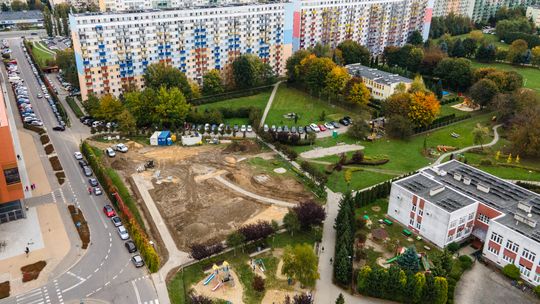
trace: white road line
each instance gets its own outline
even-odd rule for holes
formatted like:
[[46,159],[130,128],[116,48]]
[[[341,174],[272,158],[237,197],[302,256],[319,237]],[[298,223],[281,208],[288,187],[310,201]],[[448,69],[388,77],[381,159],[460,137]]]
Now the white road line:
[[134,281],[131,282],[135,291],[136,297],[137,299],[137,303],[140,304],[141,304],[141,300],[139,292]]
[[44,304],[45,302],[44,303],[43,298],[42,298],[28,302],[25,302],[25,304]]
[[116,276],[113,276],[112,280],[115,280],[118,276],[119,275],[114,275]]
[[70,275],[79,279],[79,280],[84,282],[85,281],[87,280],[85,279],[80,276],[73,273],[69,271],[65,272]]
[[98,272],[99,270],[99,268],[96,268],[94,271],[94,273]]
[[41,289],[36,289],[38,290],[30,291],[30,292],[16,297],[17,301],[17,302],[22,301],[26,299],[32,298],[37,296],[41,296],[42,292]]

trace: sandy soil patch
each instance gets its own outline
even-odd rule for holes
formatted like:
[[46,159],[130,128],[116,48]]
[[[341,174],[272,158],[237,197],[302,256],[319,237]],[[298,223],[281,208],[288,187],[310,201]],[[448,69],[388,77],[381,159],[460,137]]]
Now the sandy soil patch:
[[457,109],[461,111],[468,112],[472,112],[478,110],[479,110],[479,106],[473,108],[468,105],[465,103],[460,103],[450,107]]
[[300,157],[307,159],[313,159],[333,155],[344,153],[352,151],[363,150],[364,148],[363,146],[354,144],[344,144],[346,145],[341,145],[325,148],[318,148],[304,152],[300,153]]
[[288,209],[283,207],[273,205],[268,208],[251,218],[244,222],[244,224],[256,223],[260,220],[272,221],[273,220],[277,221],[280,224],[282,224],[284,216],[288,213]]
[[219,278],[214,278],[206,287],[203,283],[205,278],[196,284],[193,288],[197,293],[211,298],[223,299],[232,303],[243,303],[243,289],[242,285],[237,276],[235,272],[231,269],[229,272],[233,279],[233,283],[230,282],[224,283],[217,290],[213,291],[212,290],[218,283]]
[[291,299],[296,295],[301,293],[293,291],[277,290],[267,290],[261,304],[279,304],[284,302],[286,296],[289,295]]

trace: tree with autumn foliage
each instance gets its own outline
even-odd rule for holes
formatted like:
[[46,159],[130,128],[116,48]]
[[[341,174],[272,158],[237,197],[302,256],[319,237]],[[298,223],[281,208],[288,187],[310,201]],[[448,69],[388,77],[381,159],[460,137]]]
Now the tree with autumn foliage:
[[352,77],[347,83],[345,87],[344,92],[345,100],[351,103],[359,105],[367,105],[370,100],[370,92],[363,82],[360,77]]
[[415,126],[419,127],[423,127],[427,126],[432,123],[439,113],[440,109],[440,104],[436,97],[433,93],[429,92],[421,91],[417,91],[412,93],[411,94],[411,101],[408,116],[411,121]]
[[325,85],[325,89],[327,93],[331,96],[337,96],[342,93],[347,83],[351,78],[346,68],[338,66],[334,66],[331,70],[326,77]]
[[301,78],[304,82],[307,88],[313,93],[320,93],[326,86],[326,80],[329,73],[333,70],[336,65],[330,58],[319,58],[312,54],[308,56],[301,60],[300,65],[300,72]]

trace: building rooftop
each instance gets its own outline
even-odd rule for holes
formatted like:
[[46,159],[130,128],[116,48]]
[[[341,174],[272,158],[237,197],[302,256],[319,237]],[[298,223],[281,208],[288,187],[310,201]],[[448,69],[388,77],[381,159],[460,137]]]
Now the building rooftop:
[[464,196],[468,197],[473,200],[478,201],[501,211],[504,215],[493,220],[540,242],[540,227],[536,223],[540,222],[540,195],[478,169],[455,160],[453,160],[432,168],[424,169],[421,174],[426,174],[433,177],[433,181],[436,181],[445,186],[459,192],[459,196],[453,198],[459,201]]
[[401,186],[436,205],[448,212],[452,212],[474,203],[477,201],[454,190],[435,180],[430,175],[423,173],[419,173],[408,178],[395,182]]
[[18,11],[0,12],[0,18],[3,22],[21,20],[39,19],[43,19],[43,15],[41,11],[37,10],[31,10],[29,11]]
[[365,66],[358,64],[351,64],[346,66],[347,69],[351,75],[355,76],[364,77],[372,80],[379,83],[383,83],[388,85],[396,83],[412,83],[411,79],[401,76],[397,74],[394,74]]

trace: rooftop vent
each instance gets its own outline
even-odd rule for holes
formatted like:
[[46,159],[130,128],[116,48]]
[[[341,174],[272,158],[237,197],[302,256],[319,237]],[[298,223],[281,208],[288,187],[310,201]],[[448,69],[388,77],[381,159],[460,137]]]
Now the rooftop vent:
[[462,177],[463,176],[459,173],[458,172],[454,173],[454,176],[453,176],[455,180],[460,181]]
[[441,185],[439,185],[431,189],[430,190],[430,196],[434,196],[442,192],[445,188],[445,186]]
[[477,189],[485,193],[489,193],[490,189],[491,188],[487,185],[483,183],[478,183],[477,185]]
[[536,221],[532,219],[532,214],[527,214],[527,216],[517,213],[514,214],[514,219],[517,221],[516,224],[517,225],[521,222],[533,228],[537,227],[536,226]]
[[523,211],[527,213],[530,213],[532,209],[532,205],[528,204],[530,203],[523,202],[519,202],[517,208],[518,206],[518,209]]
[[466,185],[470,185],[471,181],[472,180],[468,177],[463,177],[463,183]]
[[448,173],[444,170],[441,169],[437,172],[439,176],[444,176]]

